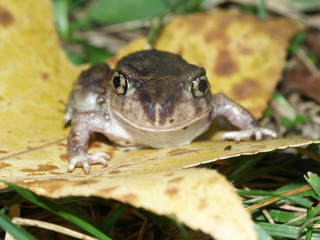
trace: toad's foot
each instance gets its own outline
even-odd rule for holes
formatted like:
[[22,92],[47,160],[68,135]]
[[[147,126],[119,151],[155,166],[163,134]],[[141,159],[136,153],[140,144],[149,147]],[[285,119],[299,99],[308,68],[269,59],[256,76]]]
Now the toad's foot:
[[97,153],[89,154],[81,153],[83,154],[79,154],[72,157],[69,162],[68,172],[72,172],[73,171],[75,167],[83,167],[85,174],[89,174],[90,172],[90,164],[95,164],[99,163],[105,166],[107,166],[108,165],[107,160],[111,159],[110,158],[110,156],[108,154],[104,153]]
[[253,127],[255,128],[246,129],[238,131],[234,131],[228,132],[222,135],[222,140],[234,140],[238,142],[239,141],[245,140],[249,140],[253,138],[256,140],[260,140],[264,137],[263,136],[275,138],[277,137],[277,133],[272,130],[265,128],[257,127]]

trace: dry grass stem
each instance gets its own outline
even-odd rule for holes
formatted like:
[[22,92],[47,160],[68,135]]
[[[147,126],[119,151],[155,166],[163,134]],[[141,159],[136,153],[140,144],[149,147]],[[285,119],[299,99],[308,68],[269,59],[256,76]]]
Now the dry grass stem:
[[304,148],[298,147],[297,150],[301,153],[319,162],[320,162],[320,156]]
[[80,239],[85,240],[97,240],[97,238],[94,238],[84,234],[77,232],[61,226],[54,224],[41,221],[23,218],[14,217],[16,218],[13,218],[12,222],[18,225],[30,226],[37,227],[53,231],[60,233]]
[[[270,199],[269,199],[263,202],[256,204],[253,205],[247,208],[248,211],[252,211],[269,205],[282,199],[281,197],[275,197]],[[288,196],[295,195],[302,192],[306,191],[311,190],[311,186],[309,185],[305,185],[296,189],[294,189],[286,193],[282,194],[282,196]]]
[[312,74],[314,76],[320,75],[318,74],[320,73],[319,70],[317,68],[317,66],[311,61],[309,56],[307,54],[303,48],[299,48],[299,49],[296,54],[299,58],[305,65]]
[[272,218],[266,209],[263,209],[262,212],[263,214],[267,219],[269,223],[273,223],[274,225],[274,222]]

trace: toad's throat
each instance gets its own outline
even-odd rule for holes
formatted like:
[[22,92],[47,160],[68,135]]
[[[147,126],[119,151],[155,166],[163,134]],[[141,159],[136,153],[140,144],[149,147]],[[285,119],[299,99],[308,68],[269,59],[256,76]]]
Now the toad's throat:
[[176,124],[173,126],[168,125],[162,126],[154,122],[151,127],[146,127],[146,124],[142,125],[143,123],[140,124],[129,119],[121,113],[115,110],[111,111],[115,116],[123,121],[127,124],[134,128],[150,132],[171,132],[175,131],[182,130],[210,116],[210,110],[204,112],[200,115],[187,121],[182,122],[178,125]]

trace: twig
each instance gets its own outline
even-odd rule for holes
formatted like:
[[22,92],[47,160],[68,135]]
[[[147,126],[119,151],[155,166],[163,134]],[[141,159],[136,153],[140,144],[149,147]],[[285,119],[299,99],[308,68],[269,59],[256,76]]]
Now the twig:
[[41,221],[37,220],[22,218],[20,218],[16,217],[12,219],[12,222],[19,225],[30,226],[38,227],[41,228],[57,232],[74,237],[75,238],[86,240],[97,240],[97,238],[94,238],[89,236],[61,226],[54,224]]
[[320,156],[319,156],[316,154],[306,149],[299,147],[297,148],[298,152],[299,152],[319,162],[320,162]]
[[266,209],[263,209],[262,212],[263,214],[267,219],[269,223],[273,223],[274,224],[275,223],[270,215]]
[[306,66],[313,76],[317,76],[319,73],[319,71],[315,65],[310,59],[306,53],[302,48],[298,48],[300,49],[296,53],[299,58],[304,64]]
[[148,218],[145,218],[145,219],[143,223],[142,228],[140,230],[139,235],[137,239],[138,240],[142,240],[144,237],[145,233],[147,230],[148,222]]
[[295,212],[306,213],[307,211],[307,209],[305,208],[295,206],[287,205],[283,205],[278,208],[282,209]]
[[[272,198],[267,200],[263,202],[255,204],[247,208],[248,211],[252,211],[263,207],[269,205],[282,199],[281,197],[274,197]],[[303,186],[292,190],[286,193],[282,194],[282,196],[288,196],[295,195],[302,192],[307,191],[311,189],[311,186],[307,184]]]
[[150,27],[150,22],[145,20],[137,20],[133,21],[129,21],[122,23],[120,23],[104,26],[98,29],[106,34],[121,32],[131,30],[140,28],[145,27]]
[[294,219],[293,219],[290,221],[286,223],[284,223],[284,225],[288,225],[294,222],[301,220],[306,217],[307,214],[306,213],[302,215]]
[[309,224],[319,220],[320,218],[320,216],[319,216],[317,217],[316,217],[312,219],[307,220],[300,228],[299,232],[298,232],[296,240],[299,240],[301,237],[303,231]]

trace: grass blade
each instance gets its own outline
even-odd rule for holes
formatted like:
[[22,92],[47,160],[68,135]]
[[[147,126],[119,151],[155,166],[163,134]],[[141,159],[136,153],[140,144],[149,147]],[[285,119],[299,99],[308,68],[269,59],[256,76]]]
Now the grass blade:
[[3,207],[0,211],[2,213],[6,213],[4,212],[8,211],[9,208],[21,200],[22,198],[19,194],[15,194],[17,195],[15,196],[10,200],[8,204]]
[[264,19],[267,18],[268,14],[266,6],[265,0],[258,0],[258,16],[260,19]]
[[[275,197],[280,198],[275,201],[277,202],[283,200],[281,199],[292,201],[301,206],[309,208],[310,207],[313,205],[313,202],[307,199],[302,196],[297,195],[293,196],[282,195],[278,193],[274,192],[270,192],[261,190],[239,190],[238,193],[240,196],[257,195],[263,196],[267,196],[271,198]],[[261,201],[265,201],[268,199],[262,198],[261,197]]]
[[257,155],[250,156],[249,155],[245,161],[239,161],[228,174],[227,177],[230,182],[234,184],[251,169],[256,164],[261,160],[263,159],[263,157],[267,154],[262,153]]
[[126,204],[121,204],[118,208],[114,209],[109,213],[104,222],[103,227],[103,232],[108,233],[123,213],[128,207],[130,205]]
[[273,240],[273,239],[262,227],[257,224],[254,225],[256,226],[254,226],[257,233],[258,237],[259,240]]
[[[312,235],[313,231],[313,227],[312,229],[313,225],[311,221],[310,223],[305,227],[307,227],[306,240],[311,240]],[[310,220],[313,221],[314,219],[314,214],[315,212],[313,207],[312,206],[309,210],[308,208],[307,217],[308,221],[310,221]]]
[[0,227],[7,232],[16,239],[23,240],[37,240],[33,236],[20,227],[12,223],[11,220],[7,215],[0,212]]
[[320,198],[320,177],[316,174],[309,172],[308,171],[308,176],[306,177],[305,178],[308,183],[309,183],[312,188]]
[[58,27],[58,30],[61,36],[64,40],[64,41],[69,42],[70,40],[70,35],[69,22],[68,18],[69,6],[70,2],[67,0],[62,1],[60,0],[56,0],[52,2],[54,6],[54,12],[56,23]]
[[28,190],[14,184],[3,181],[2,181],[15,191],[28,200],[39,206],[60,216],[66,219],[76,225],[80,227],[99,239],[104,240],[112,240],[101,231],[92,225],[82,218],[77,216],[77,213],[73,211],[72,210],[60,205],[51,200],[44,197],[39,196]]
[[[287,238],[296,239],[298,235],[300,228],[300,227],[291,226],[279,224],[266,223],[262,222],[257,224],[262,227],[269,235],[283,238]],[[313,233],[311,240],[320,240],[320,234],[318,233]],[[300,239],[306,239],[305,235],[305,231],[303,231],[303,234]]]

